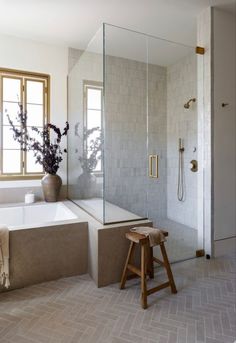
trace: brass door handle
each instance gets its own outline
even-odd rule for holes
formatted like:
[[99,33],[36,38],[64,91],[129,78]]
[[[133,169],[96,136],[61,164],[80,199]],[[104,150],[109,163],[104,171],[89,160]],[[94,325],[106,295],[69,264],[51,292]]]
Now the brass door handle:
[[197,172],[198,170],[198,164],[197,160],[191,160],[190,164],[190,168],[192,172]]
[[149,177],[154,178],[158,178],[158,155],[149,155]]

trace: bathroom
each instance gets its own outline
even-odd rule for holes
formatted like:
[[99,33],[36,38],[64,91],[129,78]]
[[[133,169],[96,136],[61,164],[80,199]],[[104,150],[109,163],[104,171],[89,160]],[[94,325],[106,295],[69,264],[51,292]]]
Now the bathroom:
[[[118,265],[110,265],[110,278],[103,279],[99,260],[96,256],[94,244],[89,237],[95,235],[98,245],[103,244],[99,229],[104,228],[113,232],[113,224],[122,227],[147,224],[169,231],[167,248],[170,261],[175,262],[193,258],[197,255],[204,255],[203,229],[198,217],[202,210],[203,203],[196,201],[202,185],[200,178],[202,163],[199,151],[198,128],[201,124],[202,96],[203,80],[197,72],[203,65],[203,55],[196,53],[195,47],[186,46],[104,23],[83,51],[70,47],[63,58],[68,58],[67,95],[69,131],[62,141],[63,146],[67,146],[67,155],[64,156],[60,170],[67,168],[67,173],[61,175],[63,184],[60,197],[64,202],[54,206],[37,203],[42,199],[40,183],[39,166],[30,166],[31,160],[27,152],[26,170],[33,170],[32,175],[26,173],[25,178],[33,179],[24,181],[14,174],[15,165],[9,174],[6,169],[5,156],[10,153],[20,154],[14,144],[11,129],[7,135],[3,130],[3,148],[2,175],[4,187],[13,182],[15,188],[1,191],[2,200],[1,217],[4,224],[11,229],[10,235],[11,255],[10,262],[11,288],[17,288],[63,276],[82,274],[88,271],[99,286],[119,281],[127,246],[122,235],[124,251],[120,256]],[[69,249],[75,260],[68,260],[64,269],[60,270],[57,265],[65,265],[65,260],[60,252],[53,244],[54,239],[66,255],[69,237],[65,242],[59,227],[68,226],[68,233],[73,237],[76,229],[80,257],[76,252],[76,245]],[[26,98],[30,116],[30,106],[41,106],[39,96],[31,96],[29,79],[32,75],[26,73],[24,81],[27,88]],[[3,70],[2,82],[12,82],[10,87],[20,94],[17,88],[18,74],[10,76]],[[9,103],[16,101],[10,90],[8,95],[3,83],[3,107],[8,109]],[[39,274],[38,263],[40,251],[44,251],[43,267]],[[46,79],[46,88],[55,92],[53,80]],[[32,241],[31,248],[21,253],[23,244]],[[64,125],[62,118],[52,118],[58,125]],[[9,129],[4,114],[3,121],[3,129]],[[118,229],[112,234],[119,240],[120,234]],[[57,105],[51,93],[51,107]],[[82,262],[79,267],[75,264],[78,258]],[[96,232],[90,222],[95,220]],[[45,90],[44,103],[49,98]],[[33,185],[21,189],[22,184]],[[60,264],[56,256],[60,255],[62,260]],[[91,271],[91,265],[96,265],[95,271]],[[25,197],[26,208],[21,205]],[[110,259],[109,251],[104,259]],[[17,183],[21,192],[17,194]],[[31,203],[36,201],[35,208]],[[195,170],[192,163],[196,163]]]
[[[60,193],[61,200],[66,200],[66,206],[74,210],[69,217],[64,218],[68,223],[75,221],[81,223],[95,221],[97,229],[114,225],[124,226],[128,223],[132,226],[136,222],[152,222],[153,227],[160,227],[168,230],[169,234],[167,245],[170,261],[175,262],[194,258],[205,254],[211,256],[211,250],[207,246],[207,238],[206,223],[210,215],[209,208],[204,208],[203,194],[210,191],[203,187],[207,173],[203,177],[204,148],[208,146],[207,137],[211,132],[202,132],[207,118],[204,109],[205,56],[194,47],[165,40],[134,31],[107,24],[103,24],[92,38],[84,51],[73,48],[44,47],[32,42],[30,48],[37,48],[39,57],[43,53],[58,55],[58,66],[53,61],[48,65],[53,83],[51,95],[51,118],[57,125],[63,127],[65,118],[54,115],[55,111],[59,113],[66,110],[70,128],[67,139],[61,142],[68,147],[68,153],[63,159],[60,169],[63,184]],[[1,185],[1,208],[4,204],[21,203],[33,193],[36,201],[43,200],[39,177],[23,180],[3,175]],[[89,161],[87,145],[95,139],[99,141],[99,148],[95,155],[95,167],[85,173],[82,168],[84,161]],[[16,227],[23,226],[16,214],[8,216],[15,221],[5,220],[5,224]],[[82,270],[85,271],[93,259],[88,252],[84,252]],[[17,43],[17,38],[6,38],[5,46]],[[19,69],[26,70],[28,62],[22,56],[22,67],[19,63]],[[39,220],[33,215],[33,223],[39,226]],[[86,132],[95,128],[91,138]],[[74,212],[80,212],[80,217],[76,221]],[[48,224],[47,211],[42,215]],[[21,41],[28,50],[30,43]],[[42,61],[34,61],[40,69]],[[32,224],[25,219],[26,228]],[[67,86],[60,81],[67,78]],[[58,224],[62,224],[63,218],[58,218]],[[42,281],[50,279],[42,276]],[[60,107],[57,101],[61,97]],[[119,271],[123,263],[121,258]],[[9,68],[9,57],[6,53]],[[39,212],[43,213],[44,205]],[[118,274],[114,280],[118,282]]]
[[[177,342],[177,331],[183,339],[178,341],[192,343],[190,331],[194,325],[199,335],[202,331],[202,317],[192,318],[195,314],[190,311],[198,302],[190,304],[202,282],[209,292],[208,282],[212,282],[211,288],[225,287],[212,277],[213,273],[229,271],[224,277],[231,284],[235,246],[235,159],[230,158],[235,154],[235,80],[232,76],[235,70],[235,46],[234,35],[229,36],[235,26],[235,18],[227,9],[204,7],[195,12],[194,40],[184,39],[183,29],[179,36],[146,29],[117,20],[93,26],[83,43],[79,34],[64,43],[62,28],[60,44],[47,40],[2,32],[0,23],[0,78],[21,79],[25,82],[36,80],[46,82],[44,98],[40,106],[45,106],[46,120],[63,130],[68,120],[69,130],[61,142],[62,158],[58,172],[62,182],[59,198],[54,202],[45,201],[41,184],[43,172],[22,152],[23,159],[5,159],[9,150],[19,153],[20,149],[15,147],[11,130],[5,142],[4,134],[5,122],[3,103],[8,101],[1,91],[1,131],[0,147],[2,151],[0,165],[0,225],[9,228],[9,285],[5,283],[0,288],[0,301],[3,305],[4,327],[16,316],[24,317],[19,306],[22,297],[23,312],[27,310],[28,296],[30,306],[49,304],[45,316],[36,311],[33,315],[39,331],[34,332],[34,323],[26,319],[19,328],[7,329],[2,342],[50,341],[55,333],[55,341],[85,342],[87,338],[96,343],[96,333],[101,342],[148,342],[142,334],[150,332],[150,342],[157,341],[145,324],[152,313],[153,317],[149,325],[162,342]],[[168,232],[166,249],[178,290],[177,296],[166,290],[151,296],[147,313],[142,314],[140,307],[140,280],[132,280],[126,290],[122,291],[118,288],[129,247],[126,235],[133,227],[158,227]],[[163,326],[161,314],[169,321],[167,309],[170,305],[170,317],[176,321],[179,314],[175,307],[183,301],[187,304],[183,322],[178,329],[172,321],[168,328]],[[135,323],[136,314],[143,323],[138,335],[130,331],[125,323]],[[32,163],[33,173],[17,172],[21,162]],[[229,297],[222,311],[230,316],[232,295],[229,287]],[[224,337],[211,334],[209,330],[202,341]],[[161,268],[156,268],[155,273],[161,282],[163,276]],[[160,259],[159,247],[154,247],[154,254]],[[50,328],[49,311],[55,316]],[[101,318],[110,323],[105,330]],[[27,94],[19,98],[28,104]],[[64,332],[60,323],[71,328]],[[233,343],[230,331],[226,341]],[[24,324],[27,328],[24,339],[23,328]],[[123,327],[118,334],[119,322]],[[28,169],[23,165],[21,172]]]

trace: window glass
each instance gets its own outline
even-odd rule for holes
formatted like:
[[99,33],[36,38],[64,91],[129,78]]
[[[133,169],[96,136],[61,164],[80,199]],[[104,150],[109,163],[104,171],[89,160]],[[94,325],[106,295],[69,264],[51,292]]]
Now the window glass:
[[6,101],[17,102],[21,101],[21,80],[19,79],[4,77],[3,78],[3,101]]
[[[87,149],[87,155],[89,159],[94,150],[94,143],[99,141],[101,137],[102,115],[102,87],[95,88],[92,85],[91,88],[87,84],[86,89],[86,102],[87,106],[86,111],[86,130],[96,129],[87,137],[87,143],[86,141]],[[97,165],[93,172],[101,172],[101,153],[102,152],[98,151],[96,157],[97,161]]]
[[30,126],[42,127],[43,126],[44,116],[44,109],[43,105],[29,104],[27,104],[27,125]]
[[8,119],[7,114],[9,115],[11,120],[13,121],[14,125],[15,125],[19,124],[17,120],[16,120],[18,112],[19,112],[19,107],[18,103],[4,102],[3,103],[3,125],[9,125],[9,123]]
[[[3,129],[3,149],[20,149],[20,144],[16,141],[14,140],[13,136],[13,132],[11,127],[9,126],[4,126]],[[20,131],[20,127],[16,127],[19,129]]]
[[42,82],[34,81],[28,81],[27,79],[26,84],[26,90],[27,100],[27,104],[43,104],[43,84]]
[[93,110],[88,110],[87,115],[87,128],[90,129],[97,127],[101,128],[101,111]]
[[90,109],[97,109],[101,110],[101,90],[99,89],[88,88],[87,93],[87,108]]
[[21,171],[21,151],[19,150],[3,150],[3,173],[7,173],[5,174],[12,173],[20,173]]
[[26,161],[27,161],[26,165],[27,173],[42,173],[43,171],[42,166],[38,163],[35,162],[34,152],[33,151],[29,151],[27,152]]
[[13,139],[14,133],[9,123],[8,115],[16,128],[21,129],[21,125],[17,119],[20,109],[19,104],[23,105],[23,112],[27,111],[27,124],[30,137],[34,138],[42,144],[43,144],[43,139],[39,134],[32,130],[32,126],[42,130],[43,126],[47,121],[47,110],[49,106],[49,98],[47,92],[49,77],[45,75],[34,74],[25,72],[10,71],[2,69],[0,69],[0,93],[2,96],[0,103],[0,111],[2,114],[2,119],[0,129],[0,146],[1,150],[0,167],[0,177],[10,177],[16,175],[19,179],[22,177],[27,177],[34,174],[43,174],[43,169],[41,165],[35,163],[35,159],[33,151],[27,152],[22,152],[20,144]]

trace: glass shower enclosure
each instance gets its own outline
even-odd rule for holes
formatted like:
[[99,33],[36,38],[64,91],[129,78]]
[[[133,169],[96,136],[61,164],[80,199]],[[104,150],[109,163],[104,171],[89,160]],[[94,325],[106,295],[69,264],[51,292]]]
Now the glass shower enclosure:
[[202,103],[199,84],[203,79],[200,71],[203,57],[195,54],[195,48],[171,42],[104,23],[84,51],[71,51],[71,66],[68,78],[68,119],[71,128],[68,139],[68,198],[104,225],[132,221],[138,221],[147,218],[153,221],[154,226],[165,228],[169,233],[168,248],[171,261],[180,260],[195,256],[196,250],[203,248],[201,209],[201,167],[199,149],[199,132]]

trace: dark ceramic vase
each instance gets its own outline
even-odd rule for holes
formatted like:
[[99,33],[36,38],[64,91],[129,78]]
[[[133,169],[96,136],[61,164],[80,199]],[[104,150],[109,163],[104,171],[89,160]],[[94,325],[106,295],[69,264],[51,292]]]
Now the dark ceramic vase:
[[57,202],[59,197],[62,181],[60,176],[56,174],[54,175],[50,174],[46,174],[42,179],[41,182],[44,196],[44,200],[47,202]]

